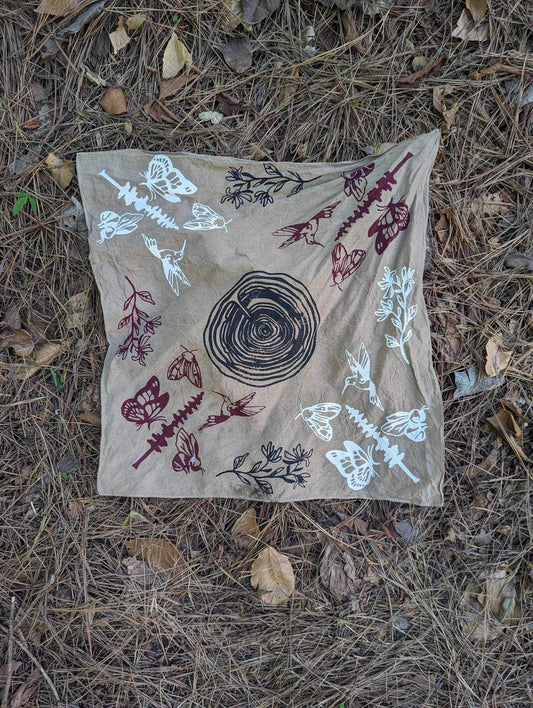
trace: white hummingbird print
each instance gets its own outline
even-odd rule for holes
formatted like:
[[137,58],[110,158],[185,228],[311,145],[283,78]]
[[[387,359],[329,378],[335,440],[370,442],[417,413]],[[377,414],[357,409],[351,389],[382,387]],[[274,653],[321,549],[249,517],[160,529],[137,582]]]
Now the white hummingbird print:
[[364,391],[368,391],[370,402],[378,407],[382,410],[384,410],[376,391],[376,387],[370,376],[370,362],[369,355],[364,343],[361,343],[358,356],[358,360],[346,349],[346,357],[351,370],[353,374],[345,379],[345,383],[342,394],[348,386],[353,386],[358,389]]
[[170,249],[159,249],[155,238],[150,238],[142,234],[144,242],[146,246],[154,256],[160,259],[163,265],[163,270],[166,278],[175,294],[179,297],[179,287],[180,281],[187,286],[191,286],[191,284],[181,269],[179,264],[183,258],[186,244],[186,239],[182,247],[178,252]]

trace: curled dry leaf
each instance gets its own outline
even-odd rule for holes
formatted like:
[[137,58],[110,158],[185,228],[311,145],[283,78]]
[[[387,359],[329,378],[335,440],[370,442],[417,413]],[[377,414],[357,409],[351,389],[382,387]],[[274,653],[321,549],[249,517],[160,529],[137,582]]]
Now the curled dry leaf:
[[242,0],[242,18],[245,23],[256,23],[261,21],[270,15],[274,11],[279,8],[281,0]]
[[35,344],[29,332],[21,328],[17,328],[7,325],[0,328],[0,351],[4,350],[11,347],[17,356],[24,357],[30,356],[34,350]]
[[288,557],[278,552],[273,547],[267,546],[258,556],[251,566],[251,586],[258,589],[260,598],[263,602],[274,606],[285,604],[293,594],[295,586],[295,578],[291,563]]
[[75,18],[70,24],[58,30],[56,34],[57,37],[61,38],[78,33],[82,28],[103,11],[105,4],[108,0],[98,0],[98,2],[93,2],[85,7]]
[[137,13],[130,17],[126,21],[126,25],[130,30],[135,31],[139,29],[147,19],[146,15],[142,13]]
[[101,418],[92,412],[88,411],[89,412],[83,412],[79,414],[78,418],[83,422],[85,422],[96,427],[101,427]]
[[445,121],[446,127],[449,131],[455,120],[455,116],[459,107],[459,103],[451,103],[445,100],[447,95],[449,95],[454,91],[454,87],[449,85],[445,85],[443,86],[436,86],[433,90],[433,104],[435,108],[443,117]]
[[58,343],[47,342],[39,346],[35,351],[35,355],[33,361],[34,365],[27,369],[20,371],[17,375],[17,379],[24,380],[32,376],[39,371],[41,367],[54,359],[64,348],[64,344]]
[[47,166],[52,178],[61,188],[66,189],[72,180],[75,169],[74,162],[70,160],[64,160],[53,153],[49,153],[45,160]]
[[348,549],[338,547],[330,540],[327,541],[320,563],[320,577],[322,585],[333,594],[339,602],[345,602],[349,600],[360,590],[362,582],[359,576],[355,563],[354,557]]
[[398,83],[398,87],[403,88],[410,87],[414,88],[419,85],[421,79],[434,71],[440,69],[446,60],[446,55],[441,55],[437,60],[431,63],[427,63],[414,73],[402,79]]
[[99,102],[104,111],[109,115],[121,115],[127,111],[127,104],[124,90],[120,87],[112,87],[107,90]]
[[504,568],[488,572],[481,572],[477,580],[468,586],[463,599],[463,605],[465,612],[463,631],[471,640],[480,641],[487,641],[495,639],[501,632],[504,627],[501,625],[511,625],[516,623],[520,616],[520,608],[512,574],[509,569]]
[[532,422],[526,417],[514,406],[509,402],[502,400],[500,401],[501,409],[495,414],[486,420],[509,445],[520,459],[526,461],[528,457],[523,448],[523,433],[521,425],[517,422],[516,417],[524,424]]
[[454,401],[466,396],[473,395],[489,390],[497,388],[505,383],[505,379],[500,373],[495,377],[487,377],[480,375],[477,367],[473,366],[466,370],[454,372],[455,383],[456,389],[453,395]]
[[192,57],[186,46],[180,41],[175,33],[173,32],[164,52],[163,59],[162,75],[163,79],[170,79],[177,75],[184,67],[188,71],[192,65]]
[[119,16],[118,24],[116,30],[109,34],[109,38],[113,48],[113,52],[115,55],[122,49],[130,42],[130,38],[126,32],[125,23],[125,19],[123,16]]
[[255,112],[255,105],[250,101],[241,101],[226,93],[219,93],[217,96],[217,100],[219,111],[225,116],[229,116],[245,112]]
[[466,6],[470,12],[474,21],[477,23],[484,19],[487,9],[487,0],[466,0]]
[[251,66],[252,62],[252,46],[248,37],[239,37],[227,43],[219,43],[214,45],[214,48],[220,52],[229,68],[239,74],[245,73]]
[[156,99],[144,105],[144,109],[151,118],[157,122],[178,123],[179,121],[178,117],[171,111],[159,100]]
[[255,508],[251,507],[241,515],[232,528],[232,536],[236,546],[240,549],[246,549],[253,545],[258,538],[260,533],[256,517],[256,512]]
[[184,75],[170,79],[163,80],[160,85],[160,90],[158,100],[163,101],[164,99],[172,97],[178,93],[183,88],[188,85],[192,85],[198,80],[199,76],[194,76]]
[[486,348],[486,356],[485,371],[488,376],[493,377],[495,376],[505,369],[509,363],[511,357],[511,353],[503,349],[501,340],[498,336],[493,336],[487,341]]
[[477,24],[470,13],[467,9],[463,9],[458,21],[456,28],[452,32],[453,37],[467,41],[475,41],[480,42],[489,40],[489,23],[485,20]]
[[186,568],[186,562],[180,550],[169,541],[146,538],[140,538],[123,542],[130,556],[139,556],[153,567],[164,570],[172,570],[179,573]]
[[89,291],[87,290],[74,295],[67,301],[66,306],[67,315],[66,322],[67,329],[72,329],[76,328],[83,331],[90,313],[89,312]]
[[210,122],[214,125],[220,123],[224,119],[224,115],[222,113],[214,111],[205,111],[198,114],[198,119],[202,122]]

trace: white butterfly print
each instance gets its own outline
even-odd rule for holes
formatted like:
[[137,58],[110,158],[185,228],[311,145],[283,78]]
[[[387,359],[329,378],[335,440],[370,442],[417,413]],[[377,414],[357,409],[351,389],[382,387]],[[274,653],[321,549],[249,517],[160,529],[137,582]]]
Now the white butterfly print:
[[368,391],[370,402],[378,407],[382,410],[384,410],[380,400],[377,394],[376,387],[370,376],[370,362],[369,355],[364,343],[361,343],[357,360],[350,352],[346,350],[346,357],[353,375],[346,378],[344,388],[342,394],[348,386],[353,386],[358,389],[364,391]]
[[227,226],[233,219],[226,221],[225,218],[217,213],[208,206],[198,203],[193,203],[192,212],[195,219],[188,221],[183,224],[183,228],[190,230],[210,230],[223,228],[227,231]]
[[374,449],[374,445],[370,446],[366,451],[361,447],[352,441],[344,441],[345,450],[331,450],[326,453],[326,458],[335,465],[341,474],[346,477],[349,488],[356,491],[362,489],[368,485],[372,477],[377,474],[375,466],[380,464],[372,458],[372,453]]
[[381,428],[382,432],[388,435],[398,437],[403,435],[416,442],[424,441],[426,438],[427,423],[425,422],[427,406],[423,406],[419,409],[413,409],[408,412],[401,411],[387,416],[386,422]]
[[144,242],[146,246],[154,256],[158,258],[162,261],[164,274],[175,294],[179,297],[179,287],[180,281],[186,285],[191,287],[191,284],[181,269],[179,263],[183,258],[186,244],[185,240],[180,251],[176,251],[169,249],[159,249],[155,238],[150,238],[142,234]]
[[305,422],[318,437],[325,441],[330,441],[333,436],[333,430],[329,421],[338,416],[342,409],[341,404],[329,403],[322,403],[301,409],[301,412],[295,419],[302,417]]
[[143,215],[139,214],[126,213],[119,215],[113,211],[105,211],[100,214],[100,220],[98,227],[100,230],[100,240],[96,243],[101,243],[105,240],[110,239],[116,235],[123,235],[128,234],[135,230],[139,221],[143,219]]
[[147,181],[139,183],[148,187],[152,200],[157,195],[161,196],[169,202],[177,203],[181,201],[179,195],[189,195],[193,194],[197,191],[197,187],[184,176],[179,170],[175,168],[170,158],[165,155],[156,155],[151,160],[145,173],[139,173]]

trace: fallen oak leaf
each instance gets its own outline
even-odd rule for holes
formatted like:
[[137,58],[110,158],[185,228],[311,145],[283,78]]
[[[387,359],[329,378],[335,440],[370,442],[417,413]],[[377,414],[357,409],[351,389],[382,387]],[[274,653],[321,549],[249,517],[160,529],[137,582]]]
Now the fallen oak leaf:
[[116,55],[119,51],[127,46],[131,39],[128,35],[126,31],[125,24],[125,18],[121,15],[118,20],[117,28],[109,34],[109,39],[112,45],[113,49],[113,53]]
[[252,46],[248,37],[239,37],[227,43],[220,43],[213,45],[215,49],[221,53],[227,66],[236,73],[240,74],[244,73],[251,67],[252,61]]
[[47,166],[52,178],[62,189],[66,189],[69,185],[73,178],[75,170],[74,162],[70,160],[64,160],[53,153],[49,153],[45,160]]
[[501,340],[498,336],[493,336],[486,342],[486,355],[485,372],[490,377],[494,377],[496,376],[507,367],[511,358],[511,353],[503,349]]
[[417,87],[421,79],[433,72],[441,68],[445,62],[447,58],[445,55],[441,55],[438,59],[431,63],[426,64],[424,67],[402,79],[397,84],[399,88]]
[[265,603],[276,606],[287,603],[293,594],[295,586],[295,579],[292,565],[288,557],[280,553],[271,546],[267,546],[258,556],[253,563],[251,569],[251,585],[258,590],[260,598]]
[[108,115],[120,115],[127,112],[127,104],[124,90],[120,87],[113,87],[108,89],[98,103]]
[[172,33],[171,37],[164,51],[163,59],[162,74],[163,79],[167,79],[175,77],[184,67],[188,71],[193,63],[191,54],[185,45],[180,41],[175,33]]
[[150,564],[150,566],[165,570],[172,570],[179,573],[184,570],[187,566],[183,555],[179,549],[169,541],[146,538],[140,538],[127,541],[124,544],[130,556],[138,556]]
[[236,546],[242,550],[246,549],[253,545],[259,537],[260,531],[257,522],[255,507],[251,507],[242,514],[233,526],[231,534]]

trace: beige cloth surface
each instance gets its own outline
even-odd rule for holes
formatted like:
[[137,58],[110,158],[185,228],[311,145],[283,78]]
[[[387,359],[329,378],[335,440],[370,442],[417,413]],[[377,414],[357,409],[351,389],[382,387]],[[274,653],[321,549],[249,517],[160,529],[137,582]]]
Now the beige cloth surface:
[[226,497],[279,501],[319,498],[368,498],[398,500],[423,505],[441,505],[444,458],[442,399],[431,361],[430,330],[422,293],[429,176],[439,143],[438,130],[398,144],[382,155],[354,163],[271,163],[189,154],[151,154],[138,150],[80,153],[76,162],[90,237],[90,258],[101,297],[109,346],[102,378],[102,435],[97,489],[103,495],[178,497]]

